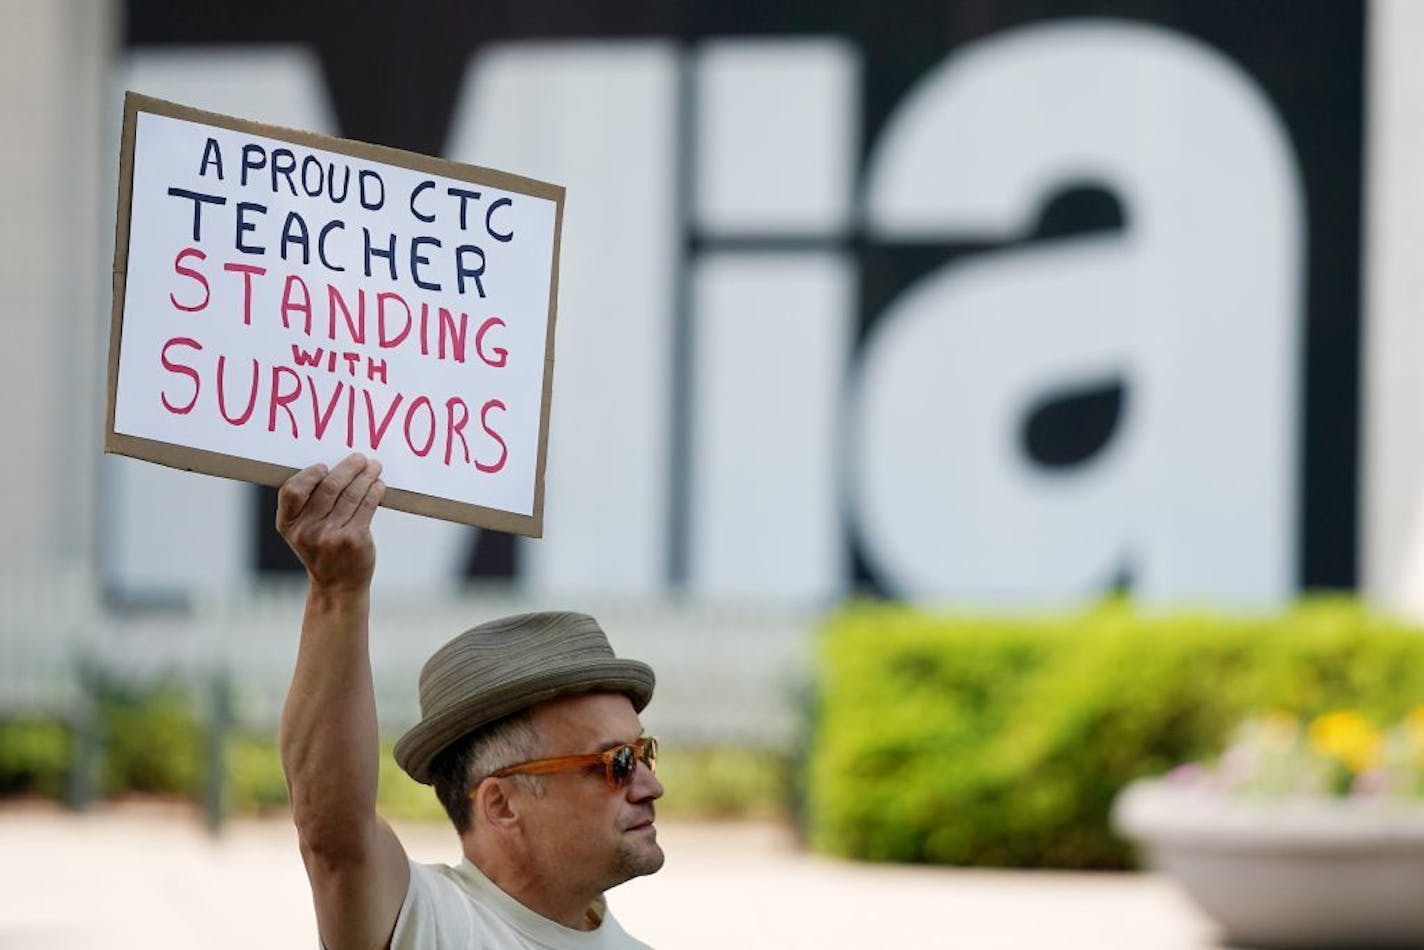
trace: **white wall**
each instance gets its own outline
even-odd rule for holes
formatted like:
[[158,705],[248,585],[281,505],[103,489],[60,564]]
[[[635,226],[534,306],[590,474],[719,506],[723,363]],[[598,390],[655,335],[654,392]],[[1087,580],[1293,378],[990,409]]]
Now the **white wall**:
[[97,463],[102,420],[101,342],[107,338],[109,266],[103,255],[112,237],[104,235],[102,222],[112,221],[112,195],[100,194],[104,79],[114,44],[114,25],[108,3],[62,0],[44,3],[0,0],[0,129],[0,324],[6,329],[0,357],[0,441],[4,447],[5,483],[0,499],[0,570],[59,564],[91,565],[95,551]]
[[1424,617],[1424,174],[1424,61],[1417,52],[1424,37],[1424,5],[1410,0],[1378,0],[1370,5],[1367,60],[1366,175],[1364,238],[1364,305],[1362,333],[1362,450],[1360,541],[1361,589],[1377,604]]

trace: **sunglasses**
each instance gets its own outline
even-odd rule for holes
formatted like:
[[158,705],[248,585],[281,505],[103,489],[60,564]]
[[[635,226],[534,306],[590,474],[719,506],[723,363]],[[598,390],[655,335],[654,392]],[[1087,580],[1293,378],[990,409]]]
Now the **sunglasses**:
[[638,762],[644,763],[652,773],[656,771],[658,741],[652,737],[642,737],[631,743],[622,744],[599,753],[565,756],[533,760],[505,767],[491,773],[490,777],[499,778],[520,774],[532,775],[574,771],[602,764],[605,780],[610,790],[616,790],[627,786],[633,779]]

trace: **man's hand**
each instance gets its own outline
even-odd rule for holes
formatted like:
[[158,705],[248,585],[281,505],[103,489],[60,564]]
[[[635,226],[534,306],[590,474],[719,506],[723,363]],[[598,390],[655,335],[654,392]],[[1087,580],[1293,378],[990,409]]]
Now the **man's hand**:
[[375,546],[369,529],[373,515],[384,495],[386,485],[380,480],[381,462],[353,453],[328,472],[326,465],[313,465],[292,476],[279,490],[276,528],[306,567],[313,587],[328,590],[363,590],[369,583],[375,567]]

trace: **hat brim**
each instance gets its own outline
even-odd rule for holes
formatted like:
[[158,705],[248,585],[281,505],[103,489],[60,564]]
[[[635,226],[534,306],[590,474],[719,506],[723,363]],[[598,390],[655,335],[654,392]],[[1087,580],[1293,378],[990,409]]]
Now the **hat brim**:
[[655,684],[652,668],[639,661],[611,657],[601,660],[584,660],[565,666],[547,666],[501,684],[497,689],[471,696],[420,722],[399,739],[394,749],[394,757],[398,765],[418,783],[432,784],[431,765],[444,749],[470,732],[539,703],[564,696],[595,692],[621,693],[628,696],[636,712],[641,712],[651,699]]

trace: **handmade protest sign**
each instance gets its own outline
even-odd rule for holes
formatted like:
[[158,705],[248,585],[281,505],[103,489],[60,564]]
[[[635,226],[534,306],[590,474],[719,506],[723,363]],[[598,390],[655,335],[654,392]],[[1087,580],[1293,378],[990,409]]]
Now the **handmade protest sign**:
[[543,487],[553,358],[558,256],[564,188],[527,178],[373,145],[266,126],[129,93],[125,101],[109,368],[107,450],[180,468],[276,486],[312,461],[333,463],[353,450],[381,458],[390,507],[533,536],[542,534]]

